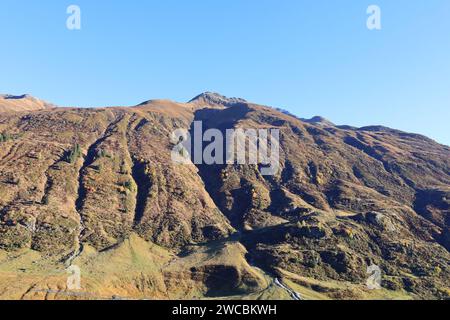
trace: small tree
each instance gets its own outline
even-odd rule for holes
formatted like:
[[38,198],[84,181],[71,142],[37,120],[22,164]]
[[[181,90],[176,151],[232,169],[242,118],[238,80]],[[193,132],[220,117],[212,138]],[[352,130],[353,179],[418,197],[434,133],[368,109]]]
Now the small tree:
[[0,134],[0,142],[6,142],[12,139],[12,136],[10,134],[4,133],[2,134]]
[[66,161],[71,164],[74,164],[77,160],[82,155],[80,145],[78,144],[76,144],[68,154]]
[[102,149],[103,150],[98,150],[97,153],[97,158],[110,158],[112,157],[109,153]]

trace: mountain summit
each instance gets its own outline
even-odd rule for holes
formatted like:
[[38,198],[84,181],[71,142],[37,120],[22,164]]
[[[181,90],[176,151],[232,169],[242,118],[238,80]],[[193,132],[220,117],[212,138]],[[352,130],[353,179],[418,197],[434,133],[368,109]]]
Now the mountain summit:
[[38,99],[26,94],[17,96],[13,95],[6,94],[4,95],[0,95],[0,113],[7,112],[15,112],[32,111],[36,111],[41,110],[50,109],[56,106],[43,100]]
[[231,107],[235,106],[239,104],[247,103],[247,101],[243,99],[239,98],[229,98],[225,96],[221,95],[217,93],[207,92],[206,92],[197,96],[190,101],[189,102],[190,104],[194,104],[199,106],[203,105],[210,106],[214,106]]

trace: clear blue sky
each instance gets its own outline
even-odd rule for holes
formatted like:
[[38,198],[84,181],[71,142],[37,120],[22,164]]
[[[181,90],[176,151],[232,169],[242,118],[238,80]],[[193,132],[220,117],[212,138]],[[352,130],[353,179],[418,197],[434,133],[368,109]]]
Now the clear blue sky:
[[[126,1],[86,0],[58,1],[0,0],[0,92],[15,94],[28,93],[61,105],[95,106],[116,105],[133,105],[151,98],[168,98],[183,102],[204,91],[216,91],[226,95],[242,97],[252,101],[284,108],[302,117],[321,115],[338,124],[364,125],[379,124],[427,135],[442,143],[450,144],[450,0],[339,0],[176,0],[130,0]],[[378,4],[382,11],[382,31],[369,31],[366,27],[366,10],[369,4]],[[82,11],[82,30],[69,32],[66,27],[66,9],[71,4],[78,4]]]

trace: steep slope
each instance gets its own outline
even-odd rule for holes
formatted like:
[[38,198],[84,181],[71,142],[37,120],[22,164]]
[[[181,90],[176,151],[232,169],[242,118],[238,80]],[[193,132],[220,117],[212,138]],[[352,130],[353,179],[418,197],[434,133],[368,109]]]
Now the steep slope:
[[[205,127],[228,129],[233,127],[250,128],[279,128],[281,132],[281,168],[279,174],[273,177],[263,177],[258,166],[199,166],[201,175],[215,202],[236,228],[247,231],[242,240],[258,264],[282,277],[285,271],[325,281],[346,280],[352,283],[365,282],[367,267],[374,264],[382,269],[386,288],[406,291],[426,297],[447,296],[449,284],[449,235],[450,149],[422,136],[380,127],[370,127],[358,129],[336,127],[328,121],[303,121],[262,106],[244,104],[223,110],[205,109],[196,112],[196,120],[203,120]],[[332,297],[341,297],[343,292],[331,293]]]
[[[62,274],[50,275],[53,270],[75,265],[83,269],[83,298],[122,296],[134,298],[232,297],[263,298],[292,298],[292,292],[282,289],[288,285],[307,298],[441,298],[449,296],[450,262],[450,149],[422,136],[381,127],[354,128],[338,127],[322,118],[303,120],[274,109],[207,92],[185,104],[162,100],[151,100],[130,108],[75,109],[58,108],[53,110],[0,114],[0,133],[7,138],[0,141],[0,287],[1,297],[72,299]],[[205,128],[280,128],[280,171],[274,176],[263,176],[259,165],[177,165],[171,161],[171,134],[175,129],[190,129],[194,120],[203,122]],[[382,290],[373,291],[366,289],[367,269],[372,264],[380,266],[383,276]],[[15,278],[18,282],[13,289],[5,289]]]

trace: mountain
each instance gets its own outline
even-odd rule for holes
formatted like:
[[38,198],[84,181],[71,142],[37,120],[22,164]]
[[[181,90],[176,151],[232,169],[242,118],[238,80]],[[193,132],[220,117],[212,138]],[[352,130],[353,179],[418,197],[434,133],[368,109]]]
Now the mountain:
[[35,111],[49,109],[56,107],[52,104],[35,98],[29,95],[22,95],[18,96],[12,95],[0,95],[0,113],[11,112],[16,112]]
[[308,123],[314,124],[318,124],[323,126],[332,127],[336,125],[332,123],[332,122],[324,118],[319,116],[316,116],[310,119],[304,119],[302,118],[301,120]]
[[240,104],[246,104],[247,102],[246,100],[239,98],[229,98],[219,94],[210,92],[206,92],[197,96],[190,101],[189,100],[189,104],[201,107],[207,106],[208,107],[231,107],[236,106]]
[[[151,100],[134,107],[86,109],[46,107],[31,111],[2,113],[0,120],[0,299],[110,299],[114,298],[151,299],[213,298],[265,299],[450,299],[450,148],[425,137],[383,127],[354,128],[349,126],[336,126],[322,118],[303,120],[272,108],[213,93],[203,93],[186,104],[165,100]],[[276,128],[280,130],[280,171],[273,176],[263,176],[258,165],[235,165],[175,164],[171,159],[171,132],[180,128],[192,130],[193,122],[202,120],[205,128]],[[381,289],[371,290],[367,287],[368,269],[375,266],[381,273]],[[81,288],[74,291],[67,283],[67,268],[81,270]],[[28,106],[28,98],[18,98],[15,111],[24,111]]]

